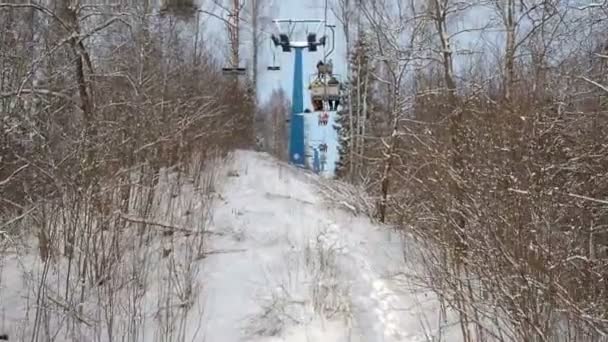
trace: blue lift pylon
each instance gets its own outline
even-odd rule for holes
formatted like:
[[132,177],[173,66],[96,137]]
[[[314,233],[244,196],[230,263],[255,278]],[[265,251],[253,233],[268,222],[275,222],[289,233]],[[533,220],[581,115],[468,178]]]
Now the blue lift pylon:
[[292,107],[290,131],[289,154],[291,163],[298,166],[303,167],[305,166],[305,155],[304,132],[304,119],[303,114],[304,110],[303,87],[303,48],[297,47],[295,49],[294,72],[292,98]]
[[290,118],[289,160],[293,164],[300,167],[305,167],[306,163],[305,149],[304,124],[304,88],[303,65],[303,51],[306,49],[312,52],[317,51],[317,46],[325,46],[327,37],[323,36],[318,39],[316,33],[308,33],[305,41],[292,41],[288,35],[291,30],[281,30],[280,24],[294,25],[300,23],[317,23],[319,26],[326,25],[324,20],[304,20],[278,19],[273,21],[277,26],[279,30],[279,38],[272,34],[271,39],[275,46],[280,46],[283,52],[291,52],[293,48],[295,53],[294,62],[294,69],[292,99],[292,106]]

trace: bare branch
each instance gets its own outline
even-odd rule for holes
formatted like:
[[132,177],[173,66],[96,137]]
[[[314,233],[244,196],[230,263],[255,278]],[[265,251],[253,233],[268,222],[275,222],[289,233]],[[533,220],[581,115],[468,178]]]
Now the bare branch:
[[71,32],[72,30],[71,26],[69,25],[52,11],[45,7],[38,4],[31,3],[23,4],[0,3],[0,8],[32,8],[37,10],[49,16],[59,23],[66,31]]
[[581,76],[580,79],[582,79],[587,82],[601,89],[606,92],[608,92],[608,87],[607,87],[584,76]]
[[23,170],[30,166],[28,165],[30,164],[25,164],[17,169],[9,176],[4,180],[0,181],[0,186],[3,186],[9,183],[12,177],[13,177]]

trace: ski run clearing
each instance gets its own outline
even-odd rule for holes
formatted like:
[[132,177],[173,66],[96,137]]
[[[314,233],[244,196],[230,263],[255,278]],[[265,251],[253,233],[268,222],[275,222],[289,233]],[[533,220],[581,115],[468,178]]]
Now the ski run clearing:
[[[123,238],[119,243],[129,256],[111,270],[113,282],[122,282],[113,293],[101,293],[100,287],[77,291],[77,284],[66,285],[66,265],[64,260],[45,266],[37,255],[36,243],[13,242],[24,246],[4,252],[0,266],[0,334],[8,333],[11,341],[196,341],[219,342],[246,341],[307,341],[330,342],[363,341],[375,342],[402,341],[458,341],[459,326],[445,318],[433,293],[415,286],[406,274],[414,272],[415,261],[404,262],[404,237],[385,227],[372,224],[364,215],[355,215],[327,195],[330,182],[277,161],[268,154],[237,150],[227,162],[215,168],[214,202],[208,213],[192,213],[206,210],[190,199],[197,197],[195,189],[182,189],[171,211],[156,215],[158,222],[170,215],[183,226],[196,226],[192,220],[206,220],[205,258],[188,257],[193,235],[172,236],[172,258],[161,254],[167,247],[167,238],[159,235],[144,252],[130,245],[129,239]],[[67,288],[71,288],[79,307],[73,308],[55,298],[63,298]],[[146,282],[131,283],[130,274],[145,274]],[[45,305],[54,310],[39,310],[41,297],[46,297]],[[184,306],[168,297],[184,298],[189,304]],[[156,192],[162,192],[162,182]],[[167,193],[172,188],[165,184]]]

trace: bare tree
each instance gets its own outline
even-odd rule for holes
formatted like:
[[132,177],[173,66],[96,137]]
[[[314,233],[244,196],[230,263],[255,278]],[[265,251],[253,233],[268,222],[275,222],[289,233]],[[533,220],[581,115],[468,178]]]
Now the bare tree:
[[[138,340],[149,322],[138,320],[147,306],[144,294],[152,289],[148,278],[151,272],[165,273],[170,281],[161,284],[156,325],[158,333],[168,339],[186,339],[179,323],[187,319],[197,294],[196,261],[207,253],[205,238],[214,178],[200,178],[214,171],[211,166],[217,155],[248,143],[239,138],[253,127],[242,117],[253,108],[241,86],[228,90],[233,85],[222,77],[219,64],[205,44],[197,46],[180,31],[180,24],[193,18],[170,12],[154,15],[150,4],[126,1],[114,4],[62,0],[49,6],[44,2],[0,2],[0,23],[19,26],[0,32],[0,93],[2,136],[0,140],[0,224],[4,243],[29,243],[28,236],[36,236],[40,260],[33,260],[23,272],[25,294],[29,303],[28,310],[14,325],[18,340],[48,340],[60,337],[66,340],[110,341],[119,339]],[[162,252],[151,247],[150,241],[163,241]],[[181,192],[191,180],[196,194]],[[189,59],[195,49],[196,64]],[[176,215],[183,209],[193,214]],[[8,305],[3,291],[1,303]],[[168,311],[167,306],[182,308]],[[231,96],[240,99],[236,105]],[[4,260],[6,248],[0,255]]]
[[516,77],[516,62],[518,50],[539,30],[543,31],[541,35],[545,34],[544,30],[549,28],[547,24],[554,16],[567,13],[560,13],[557,5],[550,1],[541,0],[537,1],[524,1],[506,0],[493,2],[495,7],[500,16],[505,34],[504,73],[504,96],[508,101],[512,96],[512,90]]
[[281,160],[286,160],[287,156],[287,116],[291,106],[288,97],[283,89],[275,89],[260,109],[262,119],[260,123],[262,127],[259,129],[262,133],[266,150]]
[[[608,331],[605,311],[593,309],[606,293],[598,280],[605,275],[606,253],[602,214],[606,209],[599,192],[607,186],[605,177],[591,176],[605,169],[600,146],[605,139],[597,132],[607,127],[604,119],[606,87],[605,4],[579,5],[551,1],[523,2],[412,1],[408,3],[388,1],[366,2],[362,9],[365,30],[374,38],[374,59],[382,68],[374,74],[376,96],[389,107],[381,107],[393,129],[378,134],[384,143],[381,148],[366,148],[362,158],[368,166],[375,165],[377,182],[368,188],[378,199],[379,219],[395,223],[418,236],[423,248],[415,250],[426,271],[419,279],[437,293],[445,307],[458,313],[464,341],[601,341]],[[496,21],[492,14],[497,12],[500,31],[499,56],[489,59]],[[458,36],[477,34],[476,49],[465,53]],[[464,26],[466,19],[474,15],[482,20]]]

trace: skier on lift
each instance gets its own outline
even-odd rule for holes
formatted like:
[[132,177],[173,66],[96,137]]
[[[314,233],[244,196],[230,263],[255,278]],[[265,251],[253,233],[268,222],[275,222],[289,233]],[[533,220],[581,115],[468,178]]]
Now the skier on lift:
[[319,80],[321,79],[324,72],[325,66],[325,65],[322,60],[319,60],[316,66],[317,70],[317,77]]
[[[335,98],[336,99],[331,99],[327,102],[329,102],[330,110],[332,111],[337,110],[340,102],[339,99]],[[332,75],[327,83],[330,86],[338,88],[340,85],[338,80],[333,76]]]

